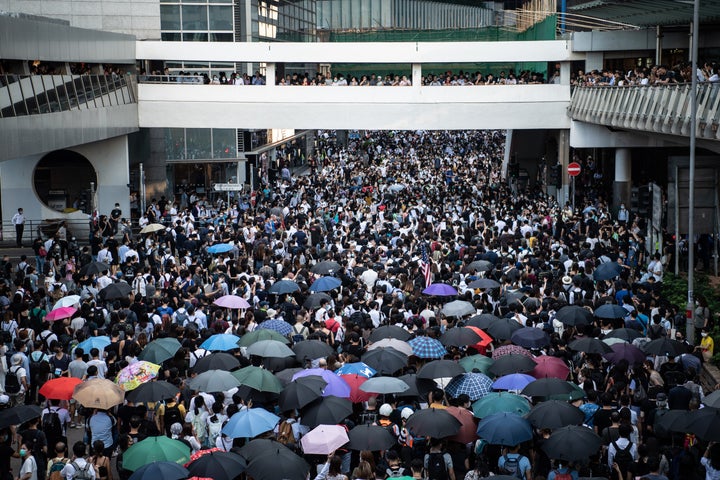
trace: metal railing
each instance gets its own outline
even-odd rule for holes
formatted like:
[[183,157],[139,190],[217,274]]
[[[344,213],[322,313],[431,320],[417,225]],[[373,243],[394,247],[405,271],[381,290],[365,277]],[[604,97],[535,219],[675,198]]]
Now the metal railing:
[[[578,86],[573,89],[570,107],[568,108],[569,116],[575,120],[621,128],[684,136],[689,136],[691,121],[690,106],[691,84],[675,84],[656,86]],[[720,140],[720,133],[718,127],[720,123],[720,83],[700,83],[697,88],[697,138],[712,140]]]
[[191,75],[187,76],[173,75],[140,75],[138,78],[138,83],[168,84],[195,84],[204,85],[204,77]]
[[120,76],[98,75],[21,75],[5,74],[0,76],[0,118],[4,118],[115,106],[137,103],[137,97],[133,77],[129,75]]

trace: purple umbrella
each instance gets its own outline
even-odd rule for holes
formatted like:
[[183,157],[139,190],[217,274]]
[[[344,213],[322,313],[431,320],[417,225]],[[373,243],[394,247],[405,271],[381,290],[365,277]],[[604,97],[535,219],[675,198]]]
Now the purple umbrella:
[[640,349],[629,343],[622,342],[614,344],[610,347],[613,351],[603,354],[605,358],[614,364],[617,364],[620,360],[625,359],[631,366],[637,363],[642,363],[646,358],[646,354],[641,351]]
[[493,389],[498,390],[521,390],[530,383],[536,380],[535,378],[529,375],[520,373],[515,373],[503,376],[497,379],[492,385]]
[[454,296],[458,295],[457,290],[450,286],[446,284],[440,283],[434,283],[429,286],[424,290],[422,292],[423,294],[437,296]]
[[244,299],[236,295],[226,295],[221,297],[214,301],[214,305],[225,308],[234,309],[245,309],[250,308],[250,304]]
[[315,368],[311,369],[306,369],[296,373],[292,378],[292,380],[296,380],[298,378],[310,376],[320,376],[327,384],[323,392],[323,396],[333,396],[343,398],[349,398],[351,394],[351,387],[341,378],[333,372],[322,368]]

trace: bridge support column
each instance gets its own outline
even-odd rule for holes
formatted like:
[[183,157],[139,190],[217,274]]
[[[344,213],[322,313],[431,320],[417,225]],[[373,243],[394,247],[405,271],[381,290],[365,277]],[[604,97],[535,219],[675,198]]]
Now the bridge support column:
[[630,204],[632,183],[631,182],[631,152],[629,148],[617,148],[615,151],[615,174],[613,190],[613,206],[614,210],[618,209],[623,202],[626,206]]
[[569,135],[570,131],[567,129],[563,129],[558,131],[558,163],[560,166],[560,174],[562,181],[562,187],[557,190],[557,202],[562,206],[564,206],[566,202],[570,201],[570,185],[571,179],[567,173],[567,168],[570,161],[570,154]]
[[412,64],[412,86],[418,88],[422,87],[422,68],[421,64]]
[[266,66],[266,86],[275,86],[276,84],[276,64],[274,63],[267,63]]

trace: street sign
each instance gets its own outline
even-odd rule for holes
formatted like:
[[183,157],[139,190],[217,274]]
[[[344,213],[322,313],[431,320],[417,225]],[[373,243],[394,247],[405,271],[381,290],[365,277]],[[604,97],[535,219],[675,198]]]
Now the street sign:
[[212,187],[216,191],[224,191],[228,192],[233,191],[244,191],[244,185],[236,183],[217,183]]
[[581,170],[581,166],[577,162],[573,162],[568,165],[567,169],[568,175],[574,177],[580,174]]

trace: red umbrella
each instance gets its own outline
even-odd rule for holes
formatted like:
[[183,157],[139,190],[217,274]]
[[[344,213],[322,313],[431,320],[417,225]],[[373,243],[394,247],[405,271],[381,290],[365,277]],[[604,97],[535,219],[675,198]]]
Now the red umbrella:
[[534,358],[531,352],[524,348],[517,345],[511,344],[507,344],[509,345],[504,345],[495,349],[492,354],[492,359],[495,360],[503,356],[511,354],[516,354],[525,356],[529,358]]
[[481,337],[480,341],[474,345],[469,345],[476,350],[481,354],[485,355],[487,347],[491,344],[493,340],[491,336],[490,336],[484,331],[480,328],[472,326],[467,326],[465,327],[472,330]]
[[361,375],[353,374],[347,374],[338,376],[343,379],[351,388],[350,398],[349,396],[350,401],[354,403],[358,403],[366,401],[371,397],[377,394],[361,391],[360,386],[369,379]]
[[534,359],[538,365],[531,371],[527,373],[538,379],[543,378],[557,378],[562,380],[566,379],[570,372],[569,368],[560,358],[549,356],[539,356]]
[[39,389],[38,393],[48,399],[67,400],[71,400],[75,387],[82,382],[82,380],[74,377],[61,377],[49,380]]
[[478,439],[477,432],[477,420],[471,411],[464,408],[456,407],[449,407],[445,410],[460,421],[462,425],[459,431],[456,435],[449,437],[449,439],[465,444],[473,442]]
[[73,307],[60,307],[48,313],[44,318],[45,320],[50,321],[54,321],[61,320],[66,318],[70,318],[78,310]]

